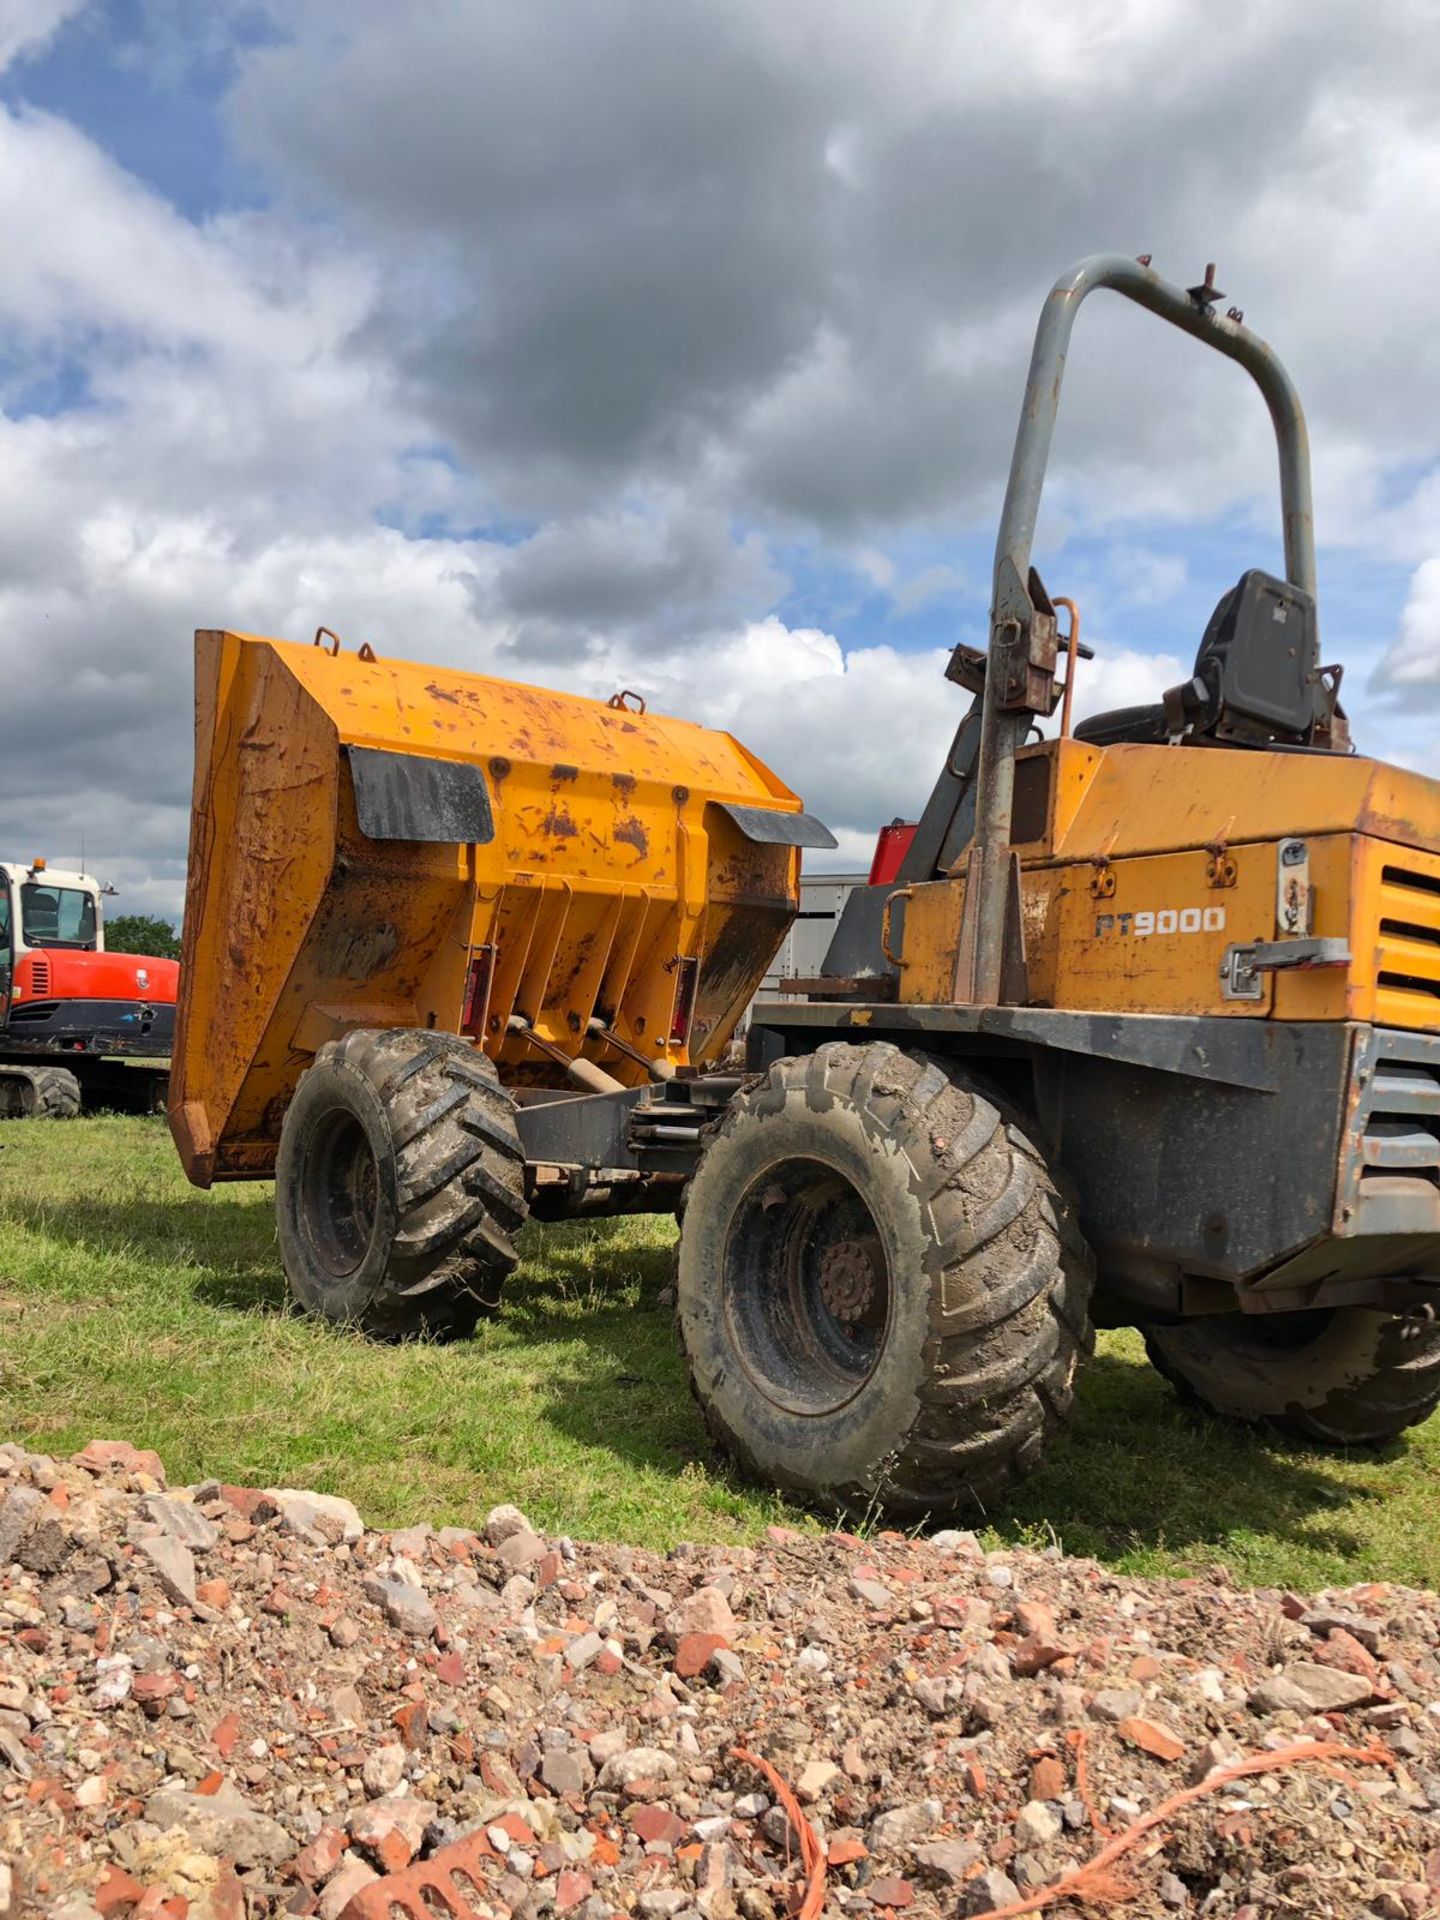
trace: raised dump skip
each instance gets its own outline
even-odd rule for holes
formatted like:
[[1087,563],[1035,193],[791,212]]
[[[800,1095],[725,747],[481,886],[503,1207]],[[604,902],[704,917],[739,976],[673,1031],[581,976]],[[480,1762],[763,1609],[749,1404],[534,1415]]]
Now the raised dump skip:
[[189,1177],[199,1184],[271,1173],[286,1105],[318,1046],[355,1027],[436,1029],[473,1037],[513,1086],[568,1086],[589,1067],[629,1086],[714,1059],[727,1041],[798,908],[799,846],[835,844],[797,797],[729,735],[682,721],[495,679],[219,631],[197,633],[197,740],[179,1032],[172,1078],[171,1123]]

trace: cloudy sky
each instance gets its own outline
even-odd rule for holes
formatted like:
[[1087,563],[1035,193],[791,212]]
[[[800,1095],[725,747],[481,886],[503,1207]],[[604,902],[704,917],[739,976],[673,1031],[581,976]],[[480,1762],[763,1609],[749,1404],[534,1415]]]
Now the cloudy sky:
[[[386,652],[605,694],[622,685],[745,739],[865,858],[877,823],[918,807],[959,708],[940,666],[957,637],[982,642],[993,530],[1037,308],[1053,277],[1087,251],[1145,252],[1184,284],[1215,259],[1220,287],[1286,358],[1307,401],[1314,441],[1325,658],[1342,660],[1359,745],[1440,773],[1440,345],[1433,253],[1440,212],[1440,6],[1429,0],[1262,0],[1218,16],[1200,0],[406,0],[0,0],[0,848],[77,856],[120,886],[119,909],[179,911],[189,801],[191,630],[220,624],[304,639],[320,621]],[[1076,596],[1101,657],[1085,674],[1085,707],[1147,697],[1180,675],[1218,595],[1250,564],[1280,569],[1271,444],[1263,406],[1238,370],[1104,294],[1081,319],[1036,556],[1052,590]]]

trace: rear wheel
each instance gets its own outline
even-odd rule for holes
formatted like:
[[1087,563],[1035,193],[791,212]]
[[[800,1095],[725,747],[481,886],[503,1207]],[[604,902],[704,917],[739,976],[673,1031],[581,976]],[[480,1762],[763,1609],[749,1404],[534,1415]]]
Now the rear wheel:
[[51,1119],[73,1119],[81,1114],[83,1101],[80,1083],[74,1074],[64,1068],[40,1067],[36,1068],[9,1068],[0,1073],[0,1116]]
[[523,1160],[511,1104],[489,1060],[455,1036],[429,1032],[357,1030],[321,1048],[297,1089],[284,1121],[276,1170],[277,1227],[282,1257],[292,1294],[305,1309],[387,1338],[466,1335],[497,1294],[517,1259],[514,1236],[525,1219]]
[[1428,1417],[1440,1403],[1440,1327],[1356,1307],[1275,1315],[1225,1314],[1143,1329],[1150,1359],[1184,1399],[1223,1416],[1271,1426],[1304,1441],[1343,1445],[1385,1442]]
[[1014,1478],[1034,1468],[1071,1407],[1077,1362],[1088,1347],[1092,1263],[1071,1211],[1037,1147],[985,1092],[952,1068],[884,1043],[829,1044],[808,1058],[783,1060],[732,1101],[687,1190],[676,1268],[677,1326],[692,1385],[710,1431],[750,1477],[846,1510],[878,1507],[905,1517],[990,1505]]

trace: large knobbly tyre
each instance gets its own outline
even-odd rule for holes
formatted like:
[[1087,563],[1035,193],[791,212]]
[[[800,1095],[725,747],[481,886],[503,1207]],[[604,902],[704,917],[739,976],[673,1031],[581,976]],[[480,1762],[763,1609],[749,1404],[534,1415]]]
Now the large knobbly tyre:
[[511,1102],[488,1059],[459,1038],[440,1032],[355,1030],[321,1048],[300,1082],[283,1124],[276,1173],[277,1222],[281,1256],[293,1296],[306,1309],[386,1338],[469,1334],[517,1260],[514,1236],[526,1217],[522,1155]]
[[1033,1469],[1072,1406],[1075,1369],[1092,1341],[1087,1311],[1094,1267],[1069,1204],[1035,1145],[961,1069],[880,1043],[823,1045],[813,1056],[782,1060],[732,1101],[687,1188],[676,1270],[678,1332],[692,1387],[712,1435],[752,1478],[849,1512],[877,1508],[905,1518],[992,1506],[1013,1479]]
[[1229,1313],[1143,1329],[1150,1359],[1185,1401],[1229,1418],[1272,1427],[1296,1439],[1328,1445],[1377,1444],[1426,1419],[1440,1404],[1440,1328],[1361,1308],[1341,1308],[1268,1316]]
[[0,1088],[0,1113],[16,1117],[48,1119],[74,1119],[81,1114],[83,1102],[81,1086],[76,1076],[65,1068],[45,1067],[11,1069],[3,1076],[4,1084]]

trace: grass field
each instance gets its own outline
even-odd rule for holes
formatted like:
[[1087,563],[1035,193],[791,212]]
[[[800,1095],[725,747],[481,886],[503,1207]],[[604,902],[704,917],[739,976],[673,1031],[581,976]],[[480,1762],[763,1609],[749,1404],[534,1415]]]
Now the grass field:
[[[269,1186],[188,1189],[161,1121],[105,1118],[69,1124],[0,1122],[0,1435],[63,1453],[99,1435],[156,1447],[180,1481],[212,1474],[242,1483],[307,1485],[351,1496],[371,1523],[468,1523],[499,1499],[515,1499],[546,1529],[664,1547],[680,1540],[748,1540],[769,1520],[816,1524],[734,1478],[713,1457],[680,1375],[667,1309],[656,1303],[667,1278],[671,1222],[646,1219],[527,1231],[526,1254],[499,1318],[462,1346],[386,1348],[293,1315],[275,1250]],[[1384,1453],[1349,1457],[1289,1450],[1181,1412],[1129,1334],[1108,1334],[1085,1378],[1079,1422],[1005,1514],[990,1516],[996,1540],[1062,1544],[1133,1572],[1177,1572],[1223,1562],[1249,1581],[1307,1587],[1379,1577],[1440,1586],[1439,1419]]]

